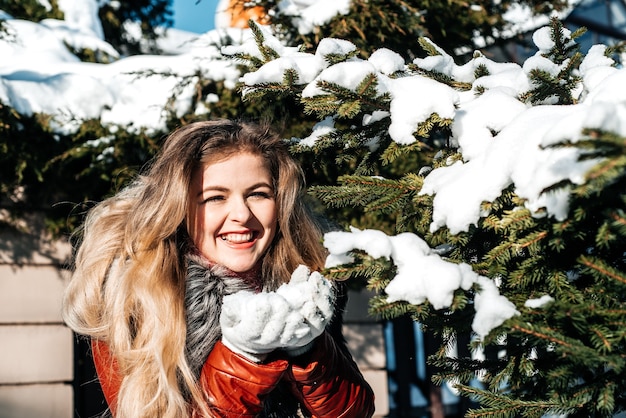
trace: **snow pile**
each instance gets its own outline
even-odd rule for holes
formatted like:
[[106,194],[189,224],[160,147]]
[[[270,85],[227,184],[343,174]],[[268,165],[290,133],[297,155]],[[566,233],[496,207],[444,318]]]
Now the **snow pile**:
[[224,296],[220,320],[224,344],[234,351],[254,361],[259,361],[274,349],[281,348],[294,355],[303,351],[322,333],[332,318],[335,305],[335,297],[333,285],[318,272],[311,272],[307,266],[300,265],[293,273],[289,282],[281,285],[275,292],[255,292],[244,290]]
[[[237,29],[214,31],[198,36],[175,30],[168,30],[168,37],[160,41],[171,55],[143,55],[120,58],[114,48],[102,39],[102,28],[96,14],[96,0],[66,1],[58,3],[69,20],[47,19],[37,23],[7,17],[6,25],[11,36],[0,38],[0,56],[4,57],[0,65],[0,101],[24,115],[44,113],[52,116],[51,128],[57,132],[67,134],[75,132],[83,120],[98,119],[106,126],[122,126],[127,130],[157,132],[166,130],[167,108],[179,116],[189,113],[206,111],[202,103],[195,109],[191,109],[192,99],[196,94],[195,84],[199,77],[217,81],[224,81],[227,87],[233,88],[241,74],[232,61],[224,58],[220,51],[221,38],[227,35],[237,43],[251,36],[250,32]],[[108,64],[84,63],[68,50],[65,44],[77,50],[88,48],[106,54],[115,60]]]
[[364,251],[374,257],[392,259],[397,269],[397,274],[385,289],[389,302],[404,301],[417,305],[429,301],[436,310],[450,308],[453,301],[454,293],[457,289],[469,290],[475,286],[479,289],[474,299],[475,316],[472,323],[472,328],[479,338],[484,338],[490,331],[518,313],[514,305],[500,294],[493,281],[474,272],[469,264],[454,264],[446,261],[432,251],[426,242],[414,234],[405,233],[394,236],[389,236],[378,230],[359,230],[354,228],[349,232],[330,232],[325,235],[324,244],[330,253],[325,266],[329,268],[354,261],[348,253],[356,249]]
[[[545,188],[565,180],[578,184],[584,181],[584,174],[596,161],[577,162],[578,151],[574,149],[551,149],[546,146],[565,140],[577,142],[584,127],[609,129],[622,136],[626,135],[626,82],[626,70],[612,67],[613,61],[603,55],[604,47],[598,46],[591,49],[581,66],[582,83],[579,90],[579,104],[568,106],[545,105],[531,107],[519,101],[518,97],[533,87],[529,74],[534,68],[556,73],[565,65],[558,66],[541,55],[553,45],[547,27],[536,32],[534,39],[540,50],[522,66],[511,63],[496,63],[480,55],[463,66],[456,65],[451,57],[440,50],[441,55],[413,60],[419,67],[444,74],[460,81],[471,82],[474,88],[463,93],[421,75],[392,78],[388,75],[406,69],[393,51],[382,50],[365,60],[356,57],[332,66],[322,57],[330,44],[341,53],[346,54],[355,48],[348,42],[324,38],[315,54],[284,48],[279,51],[280,57],[241,78],[249,91],[264,83],[280,82],[287,69],[297,72],[304,99],[327,94],[318,84],[322,81],[333,83],[354,91],[364,76],[375,75],[377,82],[377,94],[389,93],[391,100],[389,114],[378,114],[390,118],[389,136],[401,145],[414,142],[413,132],[434,113],[452,120],[453,141],[458,145],[464,160],[433,171],[426,177],[422,193],[435,195],[432,231],[445,226],[455,233],[466,231],[484,214],[480,212],[480,203],[493,201],[507,186],[514,185],[516,194],[527,200],[527,207],[537,216],[549,215],[561,220],[567,216],[568,190],[559,193],[541,194]],[[473,73],[482,65],[491,73],[475,80]],[[313,145],[317,134],[306,138],[304,144]],[[325,131],[333,130],[332,120],[323,123]],[[230,49],[230,53],[248,48],[244,45]],[[487,89],[486,94],[476,95],[478,87]]]

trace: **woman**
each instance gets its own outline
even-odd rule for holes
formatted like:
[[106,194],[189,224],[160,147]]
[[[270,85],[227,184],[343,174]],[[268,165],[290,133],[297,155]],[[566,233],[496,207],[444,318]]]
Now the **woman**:
[[171,134],[147,171],[124,190],[93,208],[87,216],[72,278],[64,299],[64,319],[73,330],[91,338],[95,365],[110,411],[117,417],[297,417],[367,417],[373,415],[373,394],[346,350],[341,335],[341,288],[313,272],[323,267],[325,257],[319,228],[303,203],[303,174],[278,136],[262,125],[229,121],[209,121],[186,125]]

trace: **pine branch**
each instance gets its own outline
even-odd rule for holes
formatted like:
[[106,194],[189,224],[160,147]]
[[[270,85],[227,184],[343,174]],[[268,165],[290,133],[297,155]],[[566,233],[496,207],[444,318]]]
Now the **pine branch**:
[[[560,66],[560,72],[554,76],[547,71],[539,68],[533,69],[529,72],[529,76],[535,87],[521,97],[521,101],[529,101],[534,104],[538,104],[544,102],[549,102],[552,98],[556,98],[558,104],[574,104],[576,100],[573,95],[573,91],[580,85],[582,79],[576,72],[584,56],[578,52],[579,45],[572,41],[575,38],[566,37],[564,32],[562,23],[556,18],[552,18],[550,22],[550,34],[553,44],[552,48],[547,53],[541,54]],[[579,36],[582,32],[577,32],[573,35]]]
[[426,144],[418,140],[411,144],[405,145],[404,146],[392,141],[390,143],[384,151],[381,156],[381,160],[383,165],[387,165],[393,163],[397,159],[402,156],[408,155],[412,153],[421,151],[424,148],[430,148]]
[[370,286],[374,286],[376,290],[382,290],[390,281],[394,271],[394,267],[390,261],[383,258],[375,259],[365,254],[355,250],[352,254],[354,258],[354,262],[331,268],[325,270],[324,274],[329,278],[341,281],[352,279],[357,279],[367,278]]
[[338,179],[340,186],[325,186],[311,187],[312,194],[328,205],[339,207],[352,206],[361,206],[366,211],[388,213],[399,210],[412,196],[418,189],[420,185],[415,183],[415,176],[409,176],[399,181],[367,176],[343,176]]
[[606,278],[617,281],[618,283],[626,285],[626,276],[623,272],[612,267],[608,265],[603,261],[595,257],[585,256],[584,255],[579,258],[579,262],[586,267],[588,272],[599,278]]
[[346,119],[351,119],[364,112],[372,112],[375,110],[383,110],[388,111],[390,99],[388,94],[377,95],[376,87],[378,83],[376,74],[370,74],[362,80],[354,91],[347,88],[336,83],[322,80],[318,82],[317,86],[328,94],[301,99],[307,114],[316,114],[321,118],[336,114],[340,117]]
[[369,314],[373,316],[388,320],[406,315],[410,315],[415,321],[420,322],[424,319],[429,317],[431,310],[428,304],[416,305],[412,305],[406,302],[394,302],[390,303],[384,295],[373,296],[370,302]]
[[247,22],[253,34],[258,50],[262,54],[263,58],[263,63],[266,63],[275,59],[279,58],[280,55],[273,49],[269,47],[265,44],[265,38],[258,24],[251,19]]
[[356,56],[360,53],[357,49],[355,49],[346,54],[330,53],[324,55],[325,60],[328,64],[330,66],[343,62],[347,61]]
[[554,17],[550,19],[549,25],[551,30],[550,35],[551,39],[554,43],[554,44],[550,51],[543,55],[549,58],[554,62],[561,65],[564,62],[570,57],[572,53],[578,50],[579,45],[572,41],[581,36],[586,32],[586,28],[580,28],[571,35],[571,37],[566,37],[564,32],[562,23],[558,18]]
[[512,418],[520,416],[527,417],[534,417],[538,418],[548,413],[567,413],[572,411],[572,410],[555,401],[525,401],[512,399],[504,395],[487,391],[464,385],[457,385],[457,389],[465,396],[477,399],[481,404],[488,405],[485,408],[469,410],[465,417],[474,418],[480,418],[484,417],[495,418]]

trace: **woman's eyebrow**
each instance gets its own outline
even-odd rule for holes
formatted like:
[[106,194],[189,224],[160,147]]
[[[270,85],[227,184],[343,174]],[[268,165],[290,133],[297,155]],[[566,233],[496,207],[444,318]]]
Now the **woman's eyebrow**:
[[[197,194],[197,196],[199,196],[208,191],[212,191],[225,192],[231,190],[227,187],[216,185],[209,185],[200,190]],[[265,182],[260,182],[252,185],[245,190],[254,190],[254,189],[266,187],[273,190],[273,186],[272,185]]]
[[212,191],[227,192],[229,189],[227,187],[219,186],[211,186],[211,185],[201,189],[197,194],[197,196],[201,196],[203,194],[208,191]]
[[258,188],[265,187],[272,189],[273,189],[272,185],[265,182],[261,182],[257,183],[248,188],[250,190]]

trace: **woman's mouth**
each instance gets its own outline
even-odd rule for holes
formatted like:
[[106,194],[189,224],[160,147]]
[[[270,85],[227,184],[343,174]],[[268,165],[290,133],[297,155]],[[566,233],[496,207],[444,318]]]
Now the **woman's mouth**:
[[255,235],[253,232],[249,232],[245,233],[231,233],[223,234],[219,237],[224,241],[235,244],[244,243],[252,241]]

